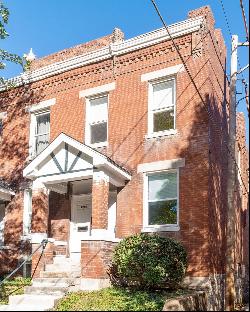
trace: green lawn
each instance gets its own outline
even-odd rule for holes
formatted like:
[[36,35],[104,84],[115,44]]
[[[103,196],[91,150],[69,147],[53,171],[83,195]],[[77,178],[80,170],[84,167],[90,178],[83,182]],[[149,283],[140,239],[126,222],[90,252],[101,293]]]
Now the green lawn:
[[24,289],[24,285],[25,286],[31,285],[31,279],[29,278],[16,278],[13,280],[11,280],[4,282],[4,285],[0,287],[0,304],[8,304],[8,299],[9,295],[12,295],[23,294]]
[[182,295],[187,293],[187,290],[180,290],[173,292],[159,292],[140,291],[118,288],[114,288],[110,287],[99,291],[87,292],[81,292],[71,293],[67,294],[64,298],[60,299],[57,305],[53,310],[56,311],[161,311],[163,307],[164,303],[166,299]]

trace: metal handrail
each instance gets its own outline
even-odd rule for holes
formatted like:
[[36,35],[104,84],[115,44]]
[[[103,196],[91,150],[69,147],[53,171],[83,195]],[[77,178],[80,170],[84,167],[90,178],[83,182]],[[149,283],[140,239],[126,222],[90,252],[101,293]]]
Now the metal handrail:
[[[0,288],[3,285],[6,280],[7,280],[19,270],[25,263],[29,261],[34,254],[42,247],[43,247],[42,255],[44,251],[44,249],[45,249],[48,242],[48,239],[43,239],[39,246],[32,252],[30,256],[28,256],[28,258],[23,261],[17,268],[4,278],[0,283]],[[39,260],[40,262],[40,259]]]

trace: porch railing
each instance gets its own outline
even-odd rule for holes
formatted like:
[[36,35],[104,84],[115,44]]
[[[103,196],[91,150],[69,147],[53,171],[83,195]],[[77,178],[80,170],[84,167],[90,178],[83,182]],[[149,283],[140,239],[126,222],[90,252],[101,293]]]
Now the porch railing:
[[[40,255],[39,259],[33,272],[31,276],[31,280],[32,279],[40,262],[45,250],[46,246],[48,242],[48,239],[43,239],[39,246],[20,264],[9,274],[0,282],[0,299],[3,292],[1,291],[4,287],[4,283],[5,284],[7,280],[10,280],[12,276],[22,268],[27,262],[31,260],[32,256],[41,248],[42,248],[42,251]],[[2,300],[3,299],[9,296],[18,290],[19,290],[26,286],[27,285],[21,285],[9,293],[8,294],[4,294],[4,296],[2,296]]]

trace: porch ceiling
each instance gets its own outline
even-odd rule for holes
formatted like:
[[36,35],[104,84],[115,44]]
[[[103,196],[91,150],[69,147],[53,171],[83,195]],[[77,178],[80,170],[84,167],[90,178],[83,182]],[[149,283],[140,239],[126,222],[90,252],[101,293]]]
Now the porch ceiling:
[[117,186],[124,185],[125,181],[131,179],[131,175],[124,169],[119,166],[106,156],[95,150],[89,146],[85,145],[61,132],[61,134],[23,170],[23,176],[34,180],[38,180],[43,183],[48,184],[61,183],[63,182],[74,181],[78,179],[92,177],[94,169],[102,170],[109,176],[112,183]]

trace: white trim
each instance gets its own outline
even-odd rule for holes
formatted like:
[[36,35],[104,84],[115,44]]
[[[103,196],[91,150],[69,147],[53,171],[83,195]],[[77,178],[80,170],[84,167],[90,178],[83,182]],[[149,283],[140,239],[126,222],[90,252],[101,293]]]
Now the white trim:
[[179,221],[179,169],[177,168],[178,169],[164,170],[159,171],[161,172],[176,172],[177,174],[177,223],[175,224],[152,225],[148,225],[148,176],[151,174],[157,173],[158,171],[148,172],[143,174],[143,227],[141,231],[144,232],[153,232],[174,231],[178,231],[180,230]]
[[167,226],[163,225],[161,226],[150,226],[146,227],[148,226],[142,228],[141,232],[149,233],[162,232],[168,232],[166,231],[176,232],[180,230],[180,226],[178,225],[174,226],[171,225]]
[[[150,81],[148,85],[148,132],[146,136],[145,137],[146,139],[156,137],[167,136],[172,135],[177,133],[176,124],[176,76],[165,76],[163,77],[162,77],[158,80]],[[174,91],[174,104],[170,106],[167,106],[163,108],[159,109],[154,109],[153,104],[153,85],[159,83],[167,81],[171,81],[172,79],[174,82],[173,93]],[[170,108],[168,107],[173,107],[174,109],[174,127],[173,129],[169,129],[162,131],[154,132],[154,114],[161,111],[166,111]]]
[[51,99],[39,102],[38,104],[34,105],[30,106],[32,107],[27,107],[27,111],[31,113],[35,113],[35,114],[41,111],[47,111],[49,110],[51,106],[55,105],[56,101],[56,98],[53,98]]
[[86,98],[85,113],[85,143],[90,146],[94,148],[97,148],[104,147],[108,146],[108,125],[109,123],[108,119],[109,113],[109,94],[104,94],[100,96],[99,97],[107,97],[107,120],[104,120],[102,121],[107,123],[107,140],[103,142],[100,142],[91,144],[91,131],[90,129],[92,124],[90,124],[89,120],[90,112],[91,100],[96,98],[97,97],[98,97],[98,94],[94,93],[88,98]]
[[2,187],[0,187],[0,199],[4,201],[11,201],[11,196],[13,196],[16,194],[13,191],[6,189]]
[[99,86],[92,88],[86,89],[79,92],[79,98],[86,97],[88,97],[96,95],[103,93],[106,93],[115,90],[116,86],[116,83],[114,82],[111,83]]
[[3,111],[5,112],[0,112],[0,120],[4,120],[7,116],[7,112]]
[[39,244],[45,239],[48,237],[47,234],[48,233],[30,233],[29,236],[31,239],[31,243],[34,244]]
[[152,80],[162,78],[168,76],[174,75],[178,73],[179,72],[183,72],[185,69],[183,64],[178,64],[180,65],[177,65],[169,67],[159,70],[151,72],[144,74],[141,75],[141,81],[143,82]]
[[131,180],[131,175],[125,171],[116,166],[109,161],[107,157],[97,151],[94,150],[90,147],[68,136],[63,133],[61,133],[58,137],[29,164],[24,168],[23,172],[23,176],[28,178],[33,179],[39,178],[39,181],[43,183],[49,183],[56,182],[60,183],[66,181],[74,180],[77,178],[79,178],[93,175],[93,167],[88,170],[77,172],[57,174],[51,176],[43,177],[39,177],[36,169],[43,160],[47,157],[62,143],[67,143],[78,150],[84,153],[93,158],[93,166],[97,167],[112,175],[123,180]]
[[178,134],[178,130],[176,129],[172,129],[168,130],[156,132],[153,132],[146,135],[145,134],[145,139],[160,138],[158,137],[168,136],[172,136]]
[[[110,58],[114,55],[120,55],[156,44],[170,39],[170,38],[165,28],[161,28],[151,32],[129,39],[119,43],[112,43],[108,46],[94,51],[51,64],[33,71],[26,72],[21,74],[20,75],[9,80],[12,83],[16,86],[33,82],[76,68]],[[197,16],[199,17],[192,18],[173,24],[169,26],[169,31],[172,37],[176,38],[199,30],[205,20],[203,16]],[[0,85],[0,91],[5,89],[5,85]]]
[[65,241],[61,241],[57,240],[59,241],[55,240],[54,243],[55,246],[66,246],[69,244]]
[[[31,114],[30,115],[30,127],[29,146],[29,160],[32,160],[36,155],[36,140],[37,136],[36,132],[37,124],[37,116],[45,114],[50,114],[50,106],[56,104],[54,103],[55,104],[36,106],[35,105],[31,111],[31,109],[29,110]],[[55,99],[52,99],[47,101],[43,101],[45,102],[49,102],[50,100],[52,104],[53,103]],[[40,102],[40,104],[43,103],[43,102]],[[40,108],[37,107],[39,106]],[[50,128],[49,131],[50,133]]]
[[25,190],[24,191],[24,195],[23,202],[24,200],[23,211],[23,236],[29,235],[31,223],[32,209],[32,191],[31,189],[27,189]]
[[139,164],[137,167],[137,173],[151,172],[162,171],[170,169],[176,169],[180,167],[184,167],[185,165],[185,158],[180,158],[176,159],[166,160],[148,163]]

